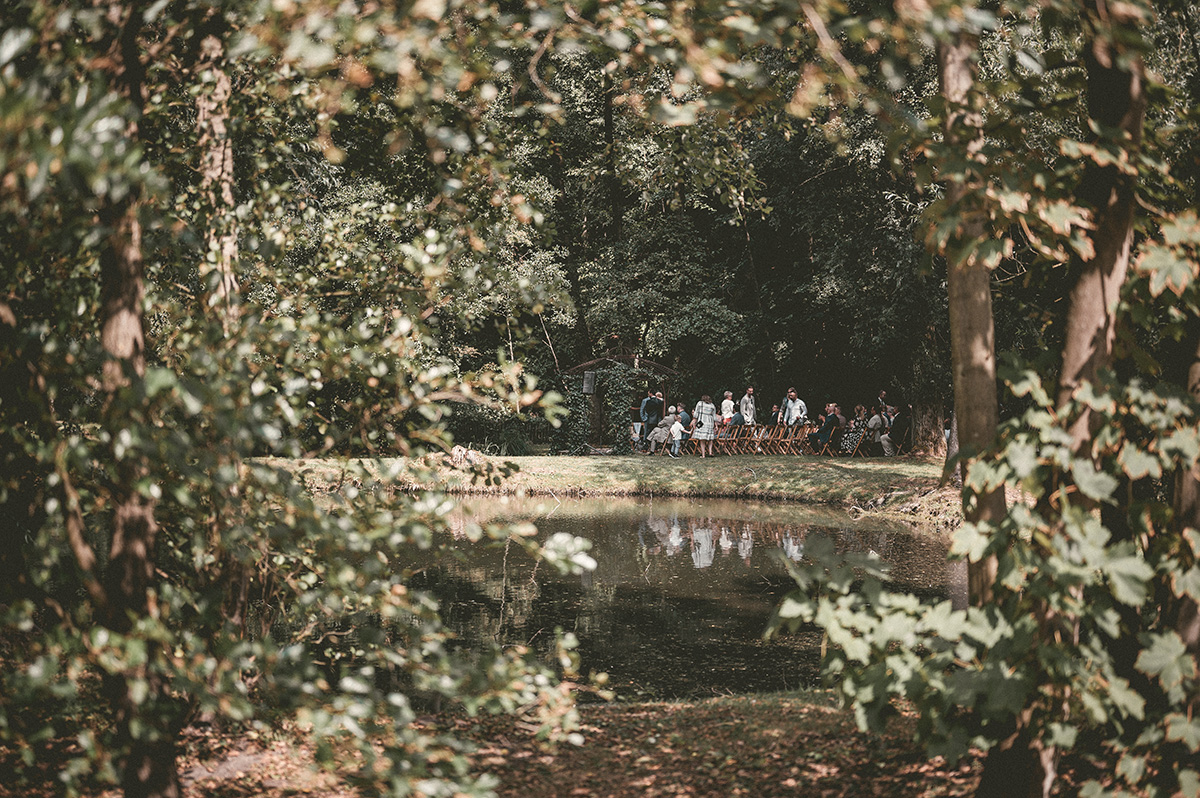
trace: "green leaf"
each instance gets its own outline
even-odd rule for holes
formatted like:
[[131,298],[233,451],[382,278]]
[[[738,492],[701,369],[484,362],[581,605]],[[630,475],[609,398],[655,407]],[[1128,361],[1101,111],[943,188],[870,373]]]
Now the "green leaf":
[[1117,478],[1096,469],[1090,460],[1075,458],[1071,464],[1071,472],[1076,485],[1085,496],[1098,501],[1107,500],[1119,485]]
[[1181,574],[1172,571],[1172,582],[1174,594],[1179,597],[1187,596],[1200,603],[1200,565],[1195,565]]
[[1121,465],[1126,475],[1135,480],[1149,476],[1156,479],[1162,476],[1162,468],[1158,457],[1152,453],[1143,450],[1131,442],[1126,442],[1122,448],[1117,460]]
[[1039,463],[1037,449],[1033,444],[1025,441],[1018,441],[1009,445],[1006,453],[1007,459],[1018,479],[1022,480],[1033,474]]
[[1182,798],[1200,798],[1200,774],[1196,770],[1188,769],[1182,769],[1178,775],[1178,781]]
[[1118,602],[1133,606],[1141,605],[1146,599],[1148,582],[1154,575],[1154,569],[1138,555],[1114,556],[1102,565],[1102,571],[1107,577],[1114,596]]
[[1136,267],[1138,271],[1150,277],[1150,293],[1156,298],[1169,289],[1178,296],[1181,296],[1190,283],[1196,278],[1198,265],[1194,259],[1181,255],[1171,248],[1155,244],[1147,247],[1138,260]]
[[1138,669],[1148,675],[1158,677],[1165,690],[1169,690],[1182,683],[1184,679],[1193,676],[1195,672],[1195,663],[1188,654],[1186,646],[1178,634],[1172,630],[1153,636],[1150,645],[1139,654],[1135,664]]
[[1191,719],[1180,713],[1171,713],[1165,717],[1166,727],[1166,740],[1181,742],[1192,752],[1200,751],[1200,719]]
[[1062,200],[1059,200],[1038,208],[1038,216],[1049,225],[1054,232],[1064,236],[1070,233],[1072,226],[1081,225],[1085,219],[1079,209]]

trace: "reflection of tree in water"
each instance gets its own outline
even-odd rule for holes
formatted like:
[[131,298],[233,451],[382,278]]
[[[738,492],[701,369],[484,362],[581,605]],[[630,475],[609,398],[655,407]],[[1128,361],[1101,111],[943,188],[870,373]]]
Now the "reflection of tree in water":
[[[836,529],[800,523],[682,515],[676,510],[614,520],[565,514],[534,520],[542,540],[560,531],[592,539],[597,571],[587,576],[564,576],[531,560],[520,547],[457,541],[453,544],[467,556],[461,562],[435,563],[423,577],[424,585],[444,599],[447,622],[464,643],[530,644],[540,652],[550,652],[556,627],[577,634],[585,670],[608,670],[619,693],[676,696],[793,688],[815,677],[819,639],[811,632],[763,643],[760,637],[775,603],[793,586],[779,560],[802,558],[810,535],[828,535],[838,552],[873,550],[894,563],[893,578],[905,588],[928,594],[945,593],[945,545],[930,536],[906,534],[896,530],[857,528]],[[691,557],[679,557],[686,543]]]

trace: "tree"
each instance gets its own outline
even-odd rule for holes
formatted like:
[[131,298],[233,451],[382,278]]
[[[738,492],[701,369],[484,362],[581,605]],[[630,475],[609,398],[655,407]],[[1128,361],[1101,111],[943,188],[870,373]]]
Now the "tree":
[[[428,468],[445,446],[445,403],[453,400],[529,407],[541,394],[514,369],[463,379],[438,349],[429,318],[445,290],[488,278],[495,262],[480,256],[471,270],[452,271],[477,234],[475,196],[504,176],[482,123],[490,61],[476,37],[512,22],[464,3],[445,18],[428,6],[404,15],[311,3],[290,5],[16,3],[0,31],[0,262],[0,329],[7,351],[0,419],[0,491],[4,569],[0,740],[37,758],[40,740],[65,736],[79,741],[79,755],[62,770],[74,788],[114,780],[131,796],[177,795],[175,756],[179,729],[193,718],[249,725],[277,712],[302,718],[312,729],[322,761],[351,746],[363,753],[361,778],[383,790],[485,790],[454,745],[428,738],[411,724],[420,707],[448,699],[471,711],[519,711],[560,737],[571,720],[570,688],[550,677],[572,661],[565,646],[553,666],[512,648],[467,656],[448,650],[433,599],[408,587],[407,551],[433,546],[445,511],[354,485],[379,479],[350,467],[342,494],[317,498],[290,472],[260,457],[346,449],[354,439],[411,456],[412,469]],[[333,131],[360,116],[377,80],[404,86],[390,100],[399,120],[384,143],[401,153],[407,132],[429,179],[376,201],[357,197],[353,225],[313,206],[330,195],[316,188],[344,157]],[[356,268],[373,268],[372,292],[339,304]],[[545,557],[576,570],[588,564],[577,540]],[[66,710],[46,715],[44,700]]]

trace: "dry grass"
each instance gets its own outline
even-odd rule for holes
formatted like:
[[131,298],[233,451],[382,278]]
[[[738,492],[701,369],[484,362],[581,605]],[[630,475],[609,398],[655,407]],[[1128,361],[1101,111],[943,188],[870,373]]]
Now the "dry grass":
[[488,466],[514,465],[516,472],[498,484],[491,484],[446,461],[421,477],[405,461],[389,458],[370,460],[309,459],[267,461],[290,469],[315,491],[335,491],[348,482],[359,484],[365,480],[395,489],[431,488],[469,494],[516,494],[566,496],[665,496],[746,499],[776,502],[797,502],[841,508],[855,512],[883,512],[942,527],[956,524],[959,512],[957,490],[940,487],[942,459],[913,457],[846,460],[815,457],[753,456],[677,459],[643,456],[529,457],[488,458]]

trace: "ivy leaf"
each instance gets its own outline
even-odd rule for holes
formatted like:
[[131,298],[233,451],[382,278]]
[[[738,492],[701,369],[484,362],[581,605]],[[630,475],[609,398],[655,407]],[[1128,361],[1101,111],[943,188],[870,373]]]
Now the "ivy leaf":
[[1166,740],[1182,742],[1190,751],[1195,752],[1200,749],[1200,719],[1191,719],[1180,713],[1172,713],[1166,716]]
[[1138,670],[1151,676],[1157,676],[1165,690],[1170,690],[1183,682],[1184,678],[1193,676],[1195,672],[1195,665],[1188,653],[1184,643],[1177,633],[1172,630],[1155,636],[1151,645],[1140,653],[1135,664]]
[[1038,216],[1049,225],[1054,232],[1064,236],[1069,234],[1072,227],[1083,223],[1083,216],[1079,209],[1074,207],[1065,201],[1059,200],[1038,209]]
[[1014,395],[1020,397],[1027,396],[1042,407],[1049,407],[1051,403],[1049,396],[1042,384],[1040,376],[1031,370],[1025,370],[1007,381]]
[[1195,211],[1188,210],[1181,213],[1172,220],[1164,221],[1162,228],[1163,238],[1169,246],[1176,246],[1200,243],[1200,220]]
[[1018,479],[1023,480],[1032,474],[1038,466],[1038,453],[1036,448],[1033,444],[1023,441],[1019,441],[1009,445],[1007,453],[1007,459]]
[[1181,794],[1184,798],[1200,798],[1200,773],[1191,769],[1182,769],[1177,776]]
[[1152,453],[1144,451],[1130,442],[1126,442],[1118,456],[1118,460],[1127,476],[1134,480],[1149,476],[1156,479],[1162,476],[1162,469],[1158,457]]
[[1124,556],[1111,559],[1101,568],[1108,578],[1113,594],[1117,601],[1132,606],[1139,605],[1145,600],[1148,581],[1154,576],[1154,569],[1139,556]]
[[1183,574],[1173,574],[1172,580],[1174,594],[1179,597],[1187,596],[1200,602],[1200,565],[1194,565]]
[[1171,248],[1157,244],[1148,246],[1137,261],[1137,270],[1150,277],[1150,290],[1153,297],[1158,297],[1168,288],[1178,296],[1182,296],[1189,283],[1196,278],[1197,264],[1187,257],[1183,257]]
[[1076,485],[1085,496],[1098,501],[1107,500],[1120,483],[1116,478],[1095,468],[1091,461],[1081,458],[1077,458],[1072,461],[1071,470]]

